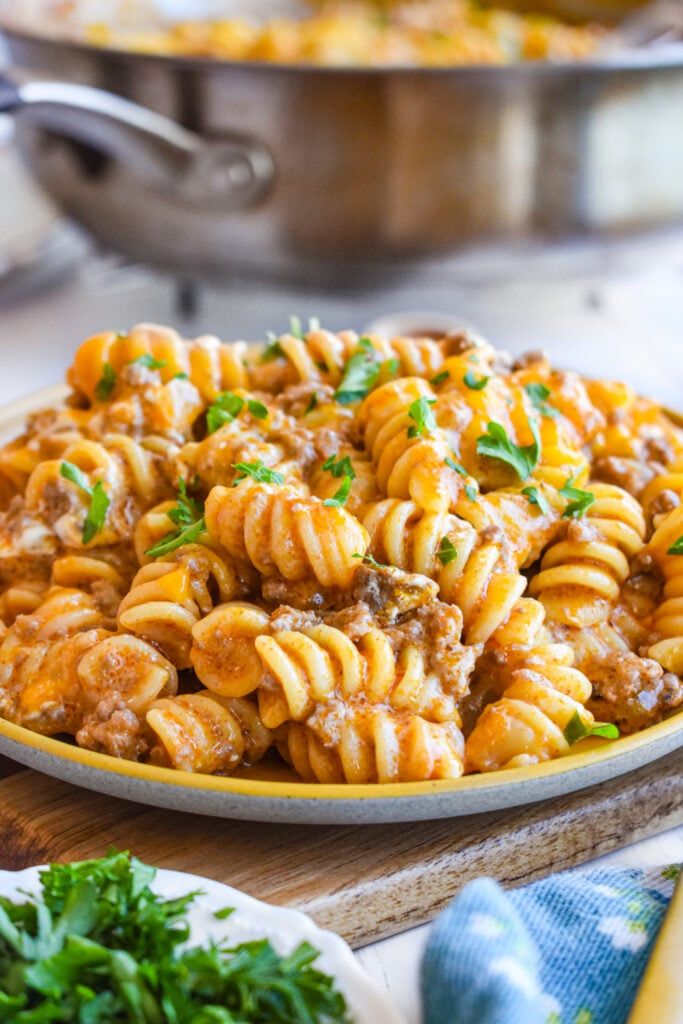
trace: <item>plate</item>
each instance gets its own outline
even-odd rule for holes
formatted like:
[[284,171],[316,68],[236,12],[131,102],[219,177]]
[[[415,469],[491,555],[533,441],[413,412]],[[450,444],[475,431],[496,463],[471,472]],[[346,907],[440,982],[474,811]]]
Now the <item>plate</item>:
[[[322,953],[315,965],[336,979],[338,988],[345,996],[353,1024],[405,1024],[405,1019],[393,1006],[386,995],[363,970],[346,943],[337,934],[318,928],[311,919],[301,912],[264,903],[222,883],[188,873],[159,869],[151,888],[166,899],[173,899],[199,889],[201,893],[185,915],[190,925],[190,944],[196,944],[227,939],[229,943],[234,944],[268,938],[278,953],[287,954],[303,941],[307,941]],[[0,895],[15,898],[23,892],[40,893],[39,873],[44,867],[37,866],[17,872],[0,871]],[[224,907],[232,907],[236,911],[225,920],[217,921],[213,912]]]
[[[576,745],[572,754],[543,764],[444,781],[367,785],[325,785],[300,782],[289,770],[269,769],[267,762],[246,773],[227,777],[199,775],[122,760],[83,749],[58,739],[39,735],[0,718],[0,753],[19,763],[65,781],[95,791],[149,805],[218,817],[306,824],[367,824],[439,819],[504,809],[555,797],[604,782],[638,768],[683,747],[683,708],[666,720],[636,734],[614,741],[586,740]],[[27,413],[62,401],[67,389],[60,387],[43,390],[5,407],[0,413],[0,444],[17,432]]]

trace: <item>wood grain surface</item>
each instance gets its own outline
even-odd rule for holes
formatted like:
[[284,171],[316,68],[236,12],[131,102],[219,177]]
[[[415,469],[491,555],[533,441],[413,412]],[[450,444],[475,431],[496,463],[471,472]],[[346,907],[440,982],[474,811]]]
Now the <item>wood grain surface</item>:
[[256,897],[307,911],[319,924],[339,932],[356,947],[431,920],[466,882],[484,873],[514,887],[683,823],[683,752],[679,752],[629,775],[566,797],[516,809],[444,821],[359,827],[299,826],[237,822],[154,809],[85,791],[0,760],[0,867],[12,870],[51,860],[81,859],[100,855],[110,846],[127,849],[158,866],[198,873],[234,885]]

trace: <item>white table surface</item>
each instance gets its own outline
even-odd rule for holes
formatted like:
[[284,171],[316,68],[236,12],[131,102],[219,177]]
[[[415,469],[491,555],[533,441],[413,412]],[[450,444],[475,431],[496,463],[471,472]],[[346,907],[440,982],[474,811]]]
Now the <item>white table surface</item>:
[[[376,295],[335,297],[316,295],[306,290],[278,289],[255,283],[209,290],[203,295],[198,315],[190,324],[179,321],[173,284],[136,267],[122,268],[116,260],[91,259],[75,276],[20,302],[0,305],[0,404],[60,379],[75,346],[91,332],[111,327],[121,329],[143,319],[174,324],[189,334],[211,331],[225,338],[262,337],[267,329],[283,328],[291,314],[320,316],[329,326],[359,328],[383,313],[414,310],[454,313],[475,325],[497,345],[516,351],[545,346],[559,363],[593,374],[624,378],[658,399],[683,409],[683,243],[641,248],[636,259],[607,252],[576,272],[575,260],[571,278],[562,277],[563,264],[531,268],[523,281],[483,285],[476,271],[466,281],[441,270]],[[358,956],[370,973],[386,985],[411,1024],[419,1022],[417,968],[429,927],[421,927],[363,949]],[[683,860],[683,827],[602,858],[605,862],[651,865]],[[9,201],[25,200],[26,189],[11,191],[12,181],[3,181],[0,163],[0,187]]]

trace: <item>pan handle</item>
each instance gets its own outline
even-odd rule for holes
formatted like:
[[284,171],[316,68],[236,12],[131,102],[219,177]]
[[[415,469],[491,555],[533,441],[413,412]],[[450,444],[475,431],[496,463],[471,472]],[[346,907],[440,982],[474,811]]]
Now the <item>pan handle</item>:
[[269,151],[258,141],[238,135],[207,142],[172,120],[109,92],[78,84],[40,81],[17,84],[0,74],[0,113],[8,113],[100,149],[156,184],[175,193],[185,201],[195,203],[217,202],[237,208],[252,205],[267,191],[274,177],[274,166]]

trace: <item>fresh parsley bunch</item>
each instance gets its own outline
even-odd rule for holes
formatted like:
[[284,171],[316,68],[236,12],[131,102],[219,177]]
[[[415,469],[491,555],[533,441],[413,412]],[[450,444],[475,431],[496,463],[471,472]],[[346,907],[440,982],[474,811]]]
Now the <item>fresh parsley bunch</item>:
[[349,1024],[344,1000],[331,978],[312,966],[319,953],[305,942],[286,957],[278,955],[266,939],[229,948],[219,944],[187,948],[188,928],[183,918],[197,892],[169,901],[158,896],[149,888],[156,871],[125,853],[111,853],[101,859],[51,867],[41,874],[42,898],[19,903],[0,897],[0,1019],[5,1024]]

